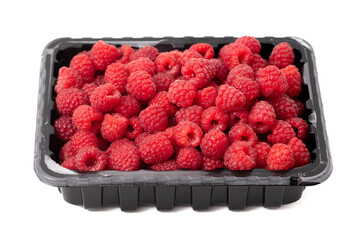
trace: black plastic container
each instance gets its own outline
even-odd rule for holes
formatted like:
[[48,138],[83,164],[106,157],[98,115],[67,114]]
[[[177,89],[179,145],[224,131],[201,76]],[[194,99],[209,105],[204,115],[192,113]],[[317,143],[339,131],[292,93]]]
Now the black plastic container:
[[[329,177],[332,171],[332,165],[321,100],[317,77],[314,54],[311,46],[302,39],[292,37],[282,38],[267,37],[258,38],[262,45],[261,56],[267,59],[274,45],[282,42],[288,42],[294,50],[295,56],[295,64],[300,70],[303,77],[303,86],[301,98],[306,104],[308,121],[310,125],[310,134],[306,144],[311,152],[311,163],[305,166],[285,171],[270,171],[263,169],[254,169],[250,171],[236,171],[220,170],[211,172],[182,170],[165,172],[160,172],[149,170],[142,170],[131,172],[105,171],[90,173],[78,173],[60,167],[56,162],[61,143],[55,136],[52,125],[57,117],[54,88],[59,68],[63,66],[68,66],[72,57],[79,52],[90,49],[98,39],[85,38],[79,39],[63,38],[52,41],[45,47],[42,57],[39,88],[37,123],[35,144],[34,165],[35,172],[42,182],[57,187],[63,195],[64,200],[72,204],[81,205],[88,209],[95,209],[108,206],[119,206],[124,211],[134,210],[140,205],[155,205],[158,210],[169,210],[178,205],[192,205],[194,210],[204,210],[213,205],[226,205],[232,210],[239,210],[249,205],[262,205],[266,207],[278,207],[285,204],[297,201],[301,197],[305,187],[321,183]],[[125,44],[138,48],[147,45],[153,45],[161,51],[169,51],[175,49],[183,50],[189,48],[193,43],[204,42],[211,44],[217,52],[223,45],[236,41],[234,37],[215,38],[211,37],[197,38],[189,37],[179,38],[166,37],[162,38],[123,38],[119,39],[107,38],[101,39],[110,44],[118,46]]]

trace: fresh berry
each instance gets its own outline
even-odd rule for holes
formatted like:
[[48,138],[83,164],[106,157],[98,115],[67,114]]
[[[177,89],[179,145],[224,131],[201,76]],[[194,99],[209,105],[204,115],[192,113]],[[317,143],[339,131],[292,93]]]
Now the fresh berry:
[[288,43],[284,42],[275,46],[272,51],[269,57],[269,64],[281,68],[283,68],[294,63],[294,59],[295,57],[292,48]]
[[299,99],[295,99],[295,102],[297,106],[297,115],[298,117],[302,117],[306,111],[306,107],[304,103]]
[[154,62],[159,53],[158,49],[152,46],[144,46],[135,52],[135,53],[130,56],[131,61],[133,61],[143,57],[148,58],[152,61]]
[[209,44],[205,43],[197,43],[195,44],[194,44],[188,49],[193,50],[194,50],[201,54],[205,59],[212,59],[214,55],[214,51],[213,47]]
[[76,170],[75,163],[75,157],[71,157],[66,159],[61,163],[61,166],[70,170]]
[[109,83],[105,84],[97,87],[93,92],[90,98],[90,102],[92,107],[102,112],[107,112],[111,110],[119,104],[121,99],[121,95],[119,91],[117,90],[115,86]]
[[227,111],[240,111],[243,107],[245,105],[246,99],[242,92],[239,91],[235,88],[227,84],[225,84],[220,86],[218,90],[218,94],[216,98],[216,105],[220,110]]
[[264,142],[258,142],[254,147],[254,149],[257,155],[256,160],[256,168],[266,168],[267,164],[266,162],[268,157],[269,152],[271,148],[271,147],[268,143]]
[[205,171],[212,171],[217,169],[221,169],[224,168],[224,165],[221,159],[216,158],[212,157],[204,156],[203,154],[202,159],[202,165],[201,169]]
[[212,61],[211,61],[207,59],[195,58],[197,59],[192,59],[188,60],[182,68],[181,71],[185,79],[190,81],[194,83],[198,89],[202,88],[204,86],[212,80],[216,75],[216,68]]
[[189,121],[183,121],[178,124],[174,129],[174,138],[178,145],[184,147],[195,147],[199,146],[202,140],[203,136],[203,132],[201,128],[196,123]]
[[286,120],[285,121],[291,125],[295,132],[297,137],[302,140],[305,140],[306,136],[307,137],[309,129],[308,124],[302,119],[297,117],[293,117]]
[[138,151],[139,149],[140,156],[144,163],[149,164],[154,164],[160,162],[162,162],[167,160],[173,155],[174,151],[171,143],[168,139],[163,133],[159,132],[158,133],[147,136],[139,143]]
[[139,121],[139,117],[135,116],[132,117],[128,119],[128,124],[127,129],[125,134],[126,138],[134,140],[138,136],[143,132],[143,130],[141,126]]
[[158,92],[163,91],[168,91],[169,87],[171,84],[171,83],[175,81],[175,78],[171,75],[167,73],[157,73],[157,74],[153,76],[153,80],[156,86],[156,88]]
[[149,101],[148,106],[156,105],[164,109],[168,116],[172,116],[177,112],[178,108],[178,107],[172,104],[169,100],[167,96],[167,92],[165,91],[161,91],[163,92],[159,92]]
[[148,167],[151,169],[157,171],[173,171],[178,169],[177,164],[175,160],[172,159],[167,161],[154,164]]
[[204,132],[207,132],[212,129],[217,129],[223,131],[227,128],[229,117],[227,113],[223,111],[216,107],[211,107],[203,111],[201,118],[200,125]]
[[142,128],[146,131],[152,133],[165,130],[168,124],[168,116],[167,114],[162,107],[155,105],[148,107],[139,113],[139,121]]
[[73,114],[72,116],[72,120],[75,127],[79,130],[91,131],[95,133],[96,133],[100,130],[100,126],[101,122],[103,119],[103,114],[99,111],[95,109],[88,105],[81,105],[75,109]]
[[71,141],[67,142],[61,147],[61,148],[59,152],[58,159],[59,157],[59,162],[62,163],[67,159],[73,157],[75,157],[76,154],[72,146]]
[[158,73],[166,73],[172,75],[173,77],[177,77],[179,75],[181,68],[180,64],[179,66],[177,59],[170,53],[166,52],[158,55],[154,63],[155,63],[156,69]]
[[185,108],[182,108],[176,112],[175,116],[176,118],[177,123],[179,123],[183,121],[191,121],[197,124],[200,124],[201,117],[203,112],[203,108],[199,106],[195,105]]
[[171,143],[173,147],[174,148],[178,146],[177,142],[176,142],[174,133],[175,129],[175,126],[171,127],[169,127],[164,130],[163,133],[168,139]]
[[73,57],[70,63],[69,67],[73,70],[80,74],[83,79],[92,79],[95,73],[95,70],[92,61],[88,55],[81,53]]
[[227,137],[222,131],[218,130],[211,130],[205,134],[202,140],[200,147],[204,155],[209,157],[222,158],[229,144],[229,142]]
[[303,166],[309,163],[310,161],[310,153],[303,141],[299,139],[296,136],[289,141],[288,145],[290,148],[293,155],[293,157],[295,161],[295,167],[298,167]]
[[106,165],[107,165],[108,157],[107,153],[102,151],[99,149],[95,147],[84,147],[86,148],[82,148],[76,156],[74,161],[75,163],[75,168],[79,171],[101,171],[105,169]]
[[141,107],[137,99],[130,95],[126,95],[128,96],[121,96],[121,99],[119,103],[114,109],[117,113],[119,113],[127,118],[129,118],[133,116],[137,116],[139,113],[141,109]]
[[277,119],[282,119],[282,120],[297,116],[297,106],[294,100],[289,97],[289,96],[285,94],[282,94],[278,96],[273,98],[266,98],[265,100],[269,102],[273,107],[275,111]]
[[88,84],[84,84],[84,85],[81,90],[82,90],[82,91],[85,95],[88,101],[90,100],[90,97],[93,92],[98,86],[96,83],[86,83]]
[[232,69],[240,64],[249,64],[252,62],[253,56],[251,50],[246,46],[242,44],[230,44],[225,46],[221,49],[219,53],[219,57],[223,62],[227,68],[229,70],[233,70]]
[[195,104],[205,109],[215,105],[215,103],[217,95],[217,91],[215,87],[210,86],[197,91],[196,94],[195,100]]
[[127,81],[128,76],[128,72],[125,66],[125,65],[122,64],[117,62],[117,63],[110,64],[107,68],[104,75],[104,79],[105,83],[110,83],[114,85],[118,91],[122,94],[125,92],[125,88]]
[[232,86],[242,93],[245,97],[246,98],[245,105],[249,105],[251,101],[258,98],[260,93],[259,84],[255,81],[247,77],[235,77],[232,82]]
[[59,69],[59,71],[57,81],[56,85],[55,85],[54,89],[56,93],[60,93],[62,90],[72,88],[82,88],[82,87],[84,83],[82,78],[80,74],[79,74],[75,71],[67,67],[63,67]]
[[229,127],[233,127],[235,125],[239,123],[248,123],[249,112],[248,112],[247,108],[243,108],[239,111],[235,112],[230,112],[229,115],[229,120],[228,125]]
[[130,57],[135,51],[131,46],[125,45],[123,45],[117,49],[118,51],[118,58],[120,58],[116,61],[119,62],[123,64],[126,64],[130,62]]
[[127,92],[133,96],[138,100],[142,101],[146,101],[153,97],[155,95],[156,91],[156,86],[150,74],[144,71],[139,71],[132,73],[129,77],[127,81],[126,88]]
[[256,165],[256,159],[257,155],[255,151],[247,142],[241,141],[236,141],[228,147],[224,155],[224,163],[226,167],[230,170],[249,170],[253,169]]
[[199,53],[197,51],[188,49],[189,50],[185,50],[182,54],[179,60],[179,64],[180,62],[181,66],[184,66],[186,62],[190,60],[191,59],[195,58],[199,58],[200,59],[204,57]]
[[248,142],[251,146],[253,146],[258,142],[258,138],[256,133],[253,130],[248,124],[240,123],[239,123],[235,125],[230,129],[228,134],[229,140],[231,144],[236,141],[244,141]]
[[79,151],[81,149],[85,147],[98,147],[99,141],[97,137],[94,133],[89,131],[85,131],[81,130],[74,134],[74,135],[71,140],[71,144],[74,152],[77,154]]
[[233,84],[233,80],[240,77],[245,77],[249,78],[253,80],[254,78],[254,73],[253,69],[249,66],[245,64],[239,64],[239,65],[232,69],[227,76],[226,84],[232,85]]
[[59,93],[58,94],[56,98],[56,105],[59,112],[61,114],[70,116],[78,106],[88,104],[88,102],[84,93],[80,90],[76,88],[68,88],[70,89],[65,89],[63,90]]
[[127,130],[128,122],[127,118],[118,113],[113,113],[115,114],[106,114],[102,123],[101,122],[101,127],[100,131],[104,139],[108,141],[109,142],[113,142],[122,138]]
[[250,65],[255,73],[256,72],[258,71],[258,70],[267,66],[267,60],[261,57],[262,56],[257,53],[254,53],[253,55],[253,59]]
[[268,169],[271,170],[287,170],[293,167],[295,163],[290,147],[285,144],[281,143],[276,143],[278,144],[273,145],[270,150],[266,161]]
[[62,116],[55,120],[54,125],[55,132],[57,137],[63,141],[68,142],[66,141],[70,141],[72,137],[76,132],[77,130],[72,121],[72,118],[69,116]]
[[143,57],[142,57],[127,64],[127,68],[130,74],[139,71],[144,71],[148,73],[152,76],[155,75],[156,71],[156,67],[154,63],[149,58]]
[[148,136],[152,135],[152,134],[148,132],[144,132],[140,134],[135,138],[134,142],[137,147],[138,149],[140,145],[143,140]]
[[251,36],[242,36],[242,37],[237,39],[235,42],[235,44],[243,44],[248,47],[251,51],[253,53],[259,53],[261,49],[261,45],[259,41],[255,38]]
[[296,134],[290,124],[286,122],[278,119],[271,129],[271,135],[270,133],[267,137],[267,141],[272,144],[281,143],[287,144],[290,140],[292,138],[296,136]]
[[170,51],[169,53],[173,55],[177,60],[178,62],[180,58],[181,58],[182,54],[182,52],[176,49],[177,50]]
[[225,83],[223,82],[227,79],[228,73],[228,71],[226,67],[223,62],[219,59],[210,59],[213,64],[215,65],[216,71],[216,76],[215,76],[219,81],[220,79],[220,83]]
[[287,92],[288,88],[287,80],[280,70],[275,66],[270,65],[257,71],[256,78],[257,82],[259,83],[260,89],[262,96],[267,97],[275,97],[279,96],[279,95]]
[[274,124],[276,120],[276,115],[272,105],[265,101],[260,101],[256,103],[255,104],[251,110],[248,118],[248,122],[249,124],[256,133],[260,134],[265,133],[271,129],[271,128]]
[[196,93],[196,88],[195,84],[189,81],[183,80],[175,80],[170,86],[168,91],[167,96],[170,101],[171,102],[179,107],[187,107],[191,106],[195,97]]
[[118,57],[118,52],[116,47],[111,45],[107,44],[101,40],[98,40],[93,46],[90,52],[90,57],[93,63],[95,70],[104,71],[107,67],[107,66],[115,61]]
[[298,69],[298,68],[293,65],[290,65],[282,69],[281,70],[281,71],[284,75],[287,81],[289,87],[287,91],[287,95],[292,98],[294,98],[298,97],[301,92],[302,88],[301,84],[302,80],[301,75]]
[[196,148],[188,147],[183,147],[185,148],[181,148],[177,156],[176,161],[178,167],[181,168],[191,169],[195,170],[200,168],[202,163],[202,158],[201,154]]
[[108,169],[110,169],[120,171],[134,171],[139,169],[140,164],[140,160],[139,153],[137,149],[137,148],[133,142],[126,139],[121,139],[112,143],[107,150],[108,155],[109,153],[108,166],[107,164]]

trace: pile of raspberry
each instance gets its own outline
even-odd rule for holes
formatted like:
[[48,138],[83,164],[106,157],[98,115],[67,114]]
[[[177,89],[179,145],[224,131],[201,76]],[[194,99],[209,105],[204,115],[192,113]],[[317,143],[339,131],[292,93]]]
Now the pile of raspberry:
[[81,52],[72,58],[69,67],[60,67],[54,90],[56,94],[56,105],[59,115],[54,124],[55,133],[64,143],[57,157],[62,167],[79,171],[100,171],[104,170],[133,171],[141,169],[164,171],[183,169],[204,170],[211,171],[216,169],[243,170],[262,168],[269,170],[285,170],[305,165],[310,162],[310,153],[304,142],[308,137],[309,126],[303,118],[305,113],[305,106],[299,98],[302,88],[302,78],[298,68],[293,65],[295,56],[291,46],[284,41],[274,47],[268,59],[264,59],[260,54],[261,44],[255,37],[243,36],[232,43],[225,45],[218,52],[208,43],[197,43],[183,51],[175,50],[168,52],[161,52],[153,46],[145,46],[139,49],[126,45],[116,47],[100,40],[92,46],[90,51]]

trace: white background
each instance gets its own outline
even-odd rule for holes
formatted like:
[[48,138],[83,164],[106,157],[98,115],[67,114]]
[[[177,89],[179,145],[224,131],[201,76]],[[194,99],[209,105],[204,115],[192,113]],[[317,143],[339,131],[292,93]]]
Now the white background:
[[[0,6],[0,69],[0,102],[1,106],[0,131],[1,150],[0,169],[1,182],[0,239],[102,239],[113,238],[130,239],[134,238],[151,239],[190,239],[194,238],[211,239],[247,239],[251,237],[263,239],[327,239],[331,238],[356,239],[359,234],[361,160],[360,153],[360,102],[361,88],[360,55],[360,13],[355,1],[262,1],[174,1],[69,1],[64,0],[56,3],[52,1],[1,1]],[[171,212],[158,212],[154,207],[142,208],[136,213],[123,213],[118,208],[99,211],[90,211],[66,203],[57,189],[40,182],[33,171],[33,156],[37,93],[41,52],[48,42],[59,37],[136,37],[151,36],[155,37],[170,36],[243,36],[296,36],[306,39],[314,48],[334,168],[332,175],[327,181],[319,185],[306,188],[301,199],[295,203],[276,209],[266,209],[262,207],[251,207],[239,212],[233,212],[224,207],[215,207],[206,212],[195,212],[190,207],[178,208]]]

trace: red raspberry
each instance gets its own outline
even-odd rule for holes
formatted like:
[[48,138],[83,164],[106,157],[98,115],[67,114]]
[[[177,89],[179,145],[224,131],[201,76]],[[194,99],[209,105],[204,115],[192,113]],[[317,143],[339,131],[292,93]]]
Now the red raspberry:
[[205,134],[202,140],[200,147],[202,151],[202,152],[205,156],[217,158],[222,158],[229,144],[228,138],[227,137],[222,131],[218,130],[211,130]]
[[215,105],[215,101],[217,96],[217,91],[215,87],[210,86],[210,87],[203,88],[202,90],[199,90],[196,92],[195,103],[205,109]]
[[122,138],[127,130],[128,122],[127,118],[118,113],[115,113],[111,115],[110,114],[106,114],[102,123],[101,122],[101,127],[100,131],[104,139],[108,141],[109,142],[113,142]]
[[169,127],[164,130],[163,133],[168,139],[171,143],[173,147],[173,148],[177,147],[177,143],[175,139],[174,133],[175,129],[175,126],[171,127]]
[[129,76],[129,77],[127,81],[126,88],[127,92],[132,95],[138,100],[142,101],[146,101],[153,97],[155,95],[156,91],[156,86],[153,81],[151,75],[144,71],[138,71],[133,73]]
[[139,120],[140,124],[145,131],[152,133],[165,130],[168,124],[168,118],[167,114],[162,107],[155,105],[151,106],[148,106],[147,108],[140,112],[139,116]]
[[174,129],[174,138],[178,145],[184,147],[195,147],[199,146],[202,140],[203,136],[203,132],[202,130],[196,123],[188,121],[183,121],[178,124]]
[[167,160],[173,155],[174,151],[171,143],[168,139],[163,133],[159,132],[158,133],[147,136],[139,143],[138,151],[139,149],[140,156],[144,163],[149,164],[154,164],[159,162],[163,162]]
[[70,158],[75,157],[76,154],[72,146],[71,141],[67,142],[62,146],[62,147],[59,152],[58,159],[59,157],[59,162],[62,163],[67,159]]
[[114,62],[118,57],[118,52],[116,47],[111,45],[107,44],[101,40],[98,40],[93,46],[90,52],[90,57],[93,63],[95,70],[97,70],[102,71],[106,69],[108,65]]
[[233,80],[240,77],[245,77],[249,78],[253,80],[254,78],[254,73],[253,69],[249,66],[245,64],[241,64],[237,66],[230,71],[227,77],[227,79],[226,83],[230,85],[234,84],[233,83]]
[[89,102],[90,98],[90,97],[93,92],[98,86],[97,84],[93,83],[87,83],[89,84],[84,84],[84,85],[81,90],[82,90],[86,97]]
[[76,170],[75,163],[75,157],[71,157],[66,159],[61,163],[61,166],[70,170]]
[[144,46],[138,50],[133,54],[132,54],[130,58],[132,62],[133,61],[143,57],[149,58],[150,60],[154,62],[157,57],[159,53],[158,49],[152,46]]
[[303,141],[299,139],[296,136],[289,141],[288,145],[291,150],[293,157],[295,161],[295,167],[300,167],[305,165],[309,163],[310,161],[310,153]]
[[253,130],[248,124],[240,123],[238,123],[231,128],[228,134],[229,139],[231,144],[236,141],[244,141],[248,142],[251,146],[253,146],[258,142],[258,138],[256,133]]
[[235,88],[229,85],[225,84],[226,85],[221,85],[218,90],[218,94],[216,98],[216,106],[220,109],[224,111],[240,111],[243,107],[246,101],[246,97],[244,96],[242,92],[239,91]]
[[306,108],[304,103],[299,99],[295,99],[295,102],[297,106],[297,116],[299,117],[304,116],[302,115],[306,112]]
[[252,62],[253,56],[251,50],[246,46],[242,44],[228,44],[230,45],[226,45],[220,50],[219,54],[219,58],[223,61],[228,70],[232,70],[235,67],[240,64],[248,64],[248,65]]
[[172,160],[174,159],[163,162],[154,164],[148,167],[151,169],[157,171],[173,171],[178,169],[177,165],[175,160]]
[[272,133],[267,136],[267,141],[272,144],[281,143],[287,144],[290,140],[292,138],[296,136],[296,135],[292,127],[289,123],[286,122],[281,120],[277,120],[273,127],[272,126],[271,131]]
[[253,99],[257,99],[259,97],[260,93],[259,84],[255,81],[247,77],[236,77],[232,82],[232,86],[238,90],[238,91],[242,92],[246,99],[245,105],[247,105],[248,106]]
[[125,92],[125,88],[127,81],[128,76],[128,72],[125,65],[122,64],[117,62],[117,63],[110,64],[107,68],[104,75],[104,79],[105,83],[110,83],[114,85],[118,91],[122,94]]
[[287,81],[289,87],[287,93],[288,96],[292,98],[298,97],[301,92],[302,88],[301,84],[302,80],[301,75],[298,69],[298,68],[293,65],[290,65],[282,69],[281,70],[281,71],[284,75]]
[[309,129],[308,124],[302,119],[297,117],[293,117],[286,120],[286,122],[290,124],[294,130],[296,134],[297,137],[302,140],[305,140],[306,136],[307,137]]
[[256,164],[256,159],[257,155],[255,151],[247,142],[241,141],[236,141],[228,147],[224,155],[224,163],[226,167],[230,170],[250,170],[254,168]]
[[72,88],[72,87],[77,88],[82,88],[82,87],[84,83],[82,77],[75,71],[67,67],[63,67],[59,69],[59,71],[57,81],[56,85],[55,85],[54,89],[56,93],[60,93],[62,90]]
[[260,134],[265,133],[271,129],[271,128],[274,124],[276,120],[276,115],[272,105],[265,101],[258,101],[252,108],[249,115],[248,122],[249,124],[256,133]]
[[108,155],[106,153],[95,147],[85,147],[84,149],[83,147],[75,157],[75,168],[79,171],[100,171],[104,170],[107,164],[108,159]]
[[186,62],[181,71],[185,79],[190,81],[194,83],[198,89],[202,88],[204,86],[212,80],[216,75],[216,67],[211,60],[197,58],[195,59],[191,59]]
[[278,144],[273,145],[269,152],[267,159],[267,163],[269,171],[270,170],[287,170],[293,167],[295,163],[295,161],[292,155],[292,153],[290,149],[287,145],[280,143],[276,143]]
[[257,53],[254,53],[253,55],[253,59],[250,65],[255,73],[256,72],[258,71],[258,70],[267,66],[267,60],[261,57],[262,56]]
[[139,118],[140,117],[134,116],[129,119],[128,120],[128,126],[125,134],[126,138],[134,140],[138,136],[144,131],[140,125]]
[[180,58],[181,58],[182,54],[182,52],[178,50],[174,50],[169,52],[170,53],[177,59],[178,62]]
[[155,65],[158,73],[162,72],[167,73],[175,77],[179,75],[181,68],[181,67],[178,63],[177,59],[171,53],[167,52],[159,54],[155,61]]
[[224,165],[221,159],[213,158],[214,157],[203,156],[202,159],[202,167],[201,169],[205,171],[212,171],[217,169],[224,168]]
[[272,51],[269,57],[269,64],[271,65],[275,65],[276,67],[283,68],[294,63],[294,59],[295,57],[292,48],[288,43],[284,42],[275,46]]
[[96,133],[100,130],[100,126],[101,122],[103,119],[103,114],[99,111],[95,109],[88,105],[81,105],[75,109],[73,114],[72,116],[72,120],[74,124],[75,127],[79,130],[91,131],[95,133]]
[[139,169],[140,162],[139,153],[137,149],[137,148],[133,142],[126,139],[121,139],[112,143],[107,150],[107,152],[109,155],[108,166],[107,164],[108,169],[110,169],[120,171],[134,171]]
[[197,51],[188,49],[189,50],[185,50],[182,54],[179,60],[180,65],[182,66],[186,65],[184,64],[191,59],[196,58],[203,58],[203,56],[199,53]]
[[70,116],[78,106],[88,104],[88,102],[84,93],[80,90],[76,88],[68,88],[70,89],[65,89],[58,94],[56,98],[56,105],[59,112],[61,114]]
[[266,67],[259,70],[258,71],[256,75],[256,79],[259,84],[261,92],[261,94],[265,97],[275,97],[279,95],[287,92],[288,88],[287,80],[280,70],[276,67],[271,65]]
[[98,75],[94,77],[94,83],[98,85],[96,86],[99,86],[105,84],[104,75]]
[[118,51],[118,58],[120,58],[116,61],[119,62],[123,64],[126,64],[130,62],[130,57],[135,51],[131,46],[125,45],[123,45],[117,49]]
[[258,142],[254,147],[254,149],[257,155],[256,162],[256,168],[266,168],[267,164],[266,162],[268,157],[269,152],[271,148],[271,147],[268,143],[262,142]]
[[168,91],[169,87],[171,84],[171,83],[175,81],[175,78],[171,75],[167,73],[156,73],[158,74],[154,75],[153,79],[156,86],[156,88],[158,92],[163,91]]
[[215,77],[220,80],[221,83],[225,83],[223,82],[227,79],[228,73],[228,71],[226,67],[223,62],[219,59],[210,59],[213,64],[215,65],[216,71],[216,75]]
[[235,44],[242,44],[246,46],[250,49],[252,53],[259,53],[261,49],[261,45],[259,41],[255,38],[251,36],[242,36],[242,37],[237,39],[235,42]]
[[163,92],[158,92],[149,102],[148,106],[156,105],[163,108],[169,117],[170,116],[174,116],[178,109],[177,106],[173,105],[169,100],[167,97],[167,92],[165,91],[161,91]]
[[138,149],[140,145],[143,140],[148,136],[152,135],[152,134],[148,132],[144,132],[142,133],[139,135],[138,135],[134,141],[134,142],[137,147]]
[[89,131],[85,131],[81,130],[74,134],[74,135],[71,140],[71,144],[73,149],[76,155],[79,151],[79,150],[85,147],[98,147],[99,143],[99,141],[97,137],[94,133]]
[[175,116],[176,118],[177,123],[179,123],[183,121],[191,121],[197,124],[200,124],[201,117],[203,112],[203,108],[199,106],[195,105],[185,108],[182,108],[176,112]]
[[211,107],[203,111],[201,118],[200,125],[204,132],[207,132],[212,129],[217,129],[223,131],[227,128],[227,126],[229,118],[228,114],[216,107]]
[[179,168],[183,168],[195,170],[200,168],[202,163],[202,158],[201,154],[196,148],[188,147],[183,147],[185,148],[181,148],[177,156],[176,161],[177,165]]
[[277,119],[286,119],[297,116],[297,106],[294,100],[289,97],[289,96],[285,94],[282,94],[278,96],[273,98],[266,98],[265,100],[269,102],[273,107],[275,111]]
[[102,112],[107,112],[111,110],[119,104],[121,99],[121,95],[119,91],[117,90],[115,86],[109,83],[106,83],[106,84],[98,86],[93,92],[90,98],[90,102],[92,107]]
[[133,116],[137,116],[139,113],[141,109],[141,107],[137,99],[130,95],[126,95],[128,96],[121,96],[121,98],[120,103],[113,109],[118,113],[119,113],[127,118],[129,118]]
[[212,59],[214,55],[214,51],[213,47],[209,44],[205,43],[197,43],[195,44],[194,44],[188,49],[193,50],[194,50],[201,54],[205,59]]
[[249,112],[248,111],[246,108],[242,108],[240,111],[234,112],[230,112],[229,115],[229,120],[228,125],[229,127],[233,127],[235,125],[239,123],[248,123]]
[[170,86],[168,91],[167,96],[170,101],[171,102],[179,107],[186,107],[191,106],[195,97],[196,93],[196,88],[195,84],[189,81],[183,80],[175,80]]
[[139,71],[144,71],[148,73],[152,76],[155,75],[156,71],[156,67],[154,63],[148,58],[143,57],[141,58],[140,58],[127,64],[127,68],[130,74]]
[[54,125],[55,132],[57,137],[63,141],[69,141],[76,132],[77,130],[75,126],[73,125],[72,118],[69,116],[62,116],[55,120]]
[[92,61],[88,55],[81,53],[73,57],[70,63],[69,67],[73,70],[80,74],[83,79],[92,79],[95,73],[95,70]]

